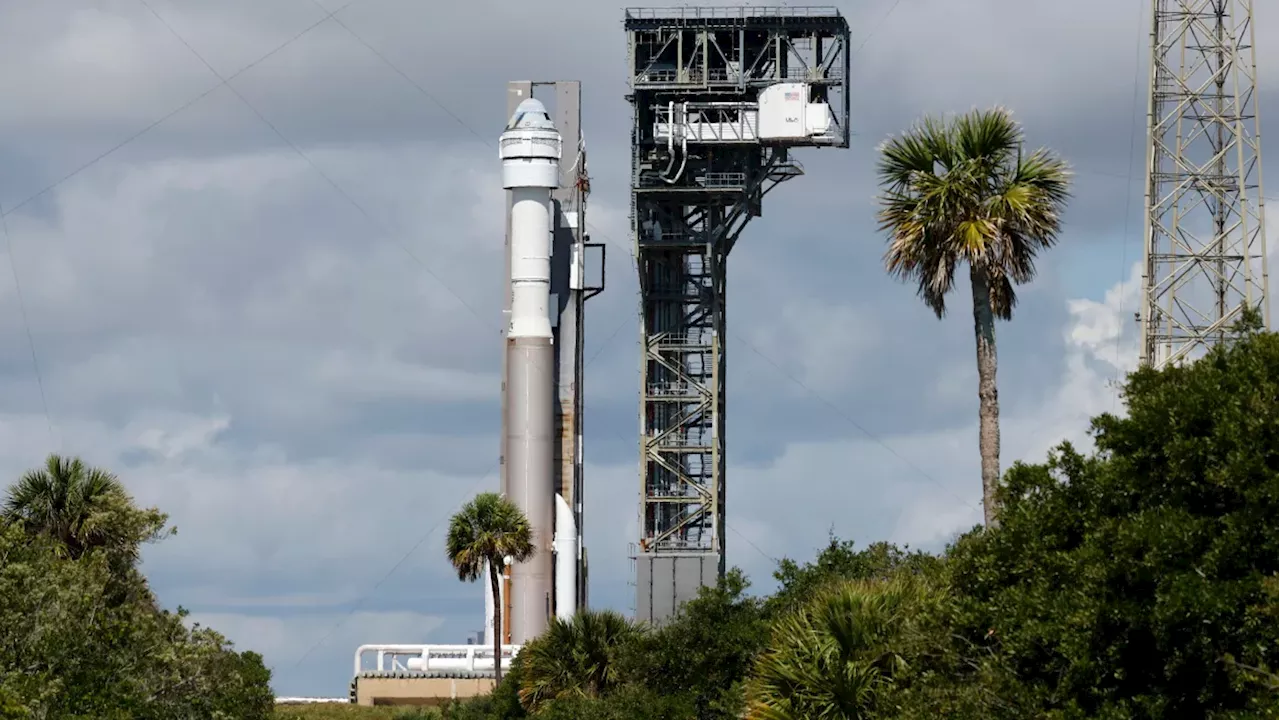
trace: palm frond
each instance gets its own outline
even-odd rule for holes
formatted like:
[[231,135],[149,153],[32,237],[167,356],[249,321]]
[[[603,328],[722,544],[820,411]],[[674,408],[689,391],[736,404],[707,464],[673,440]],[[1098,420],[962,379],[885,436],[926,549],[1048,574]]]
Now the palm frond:
[[138,544],[156,538],[159,529],[151,527],[152,512],[134,509],[130,496],[116,476],[104,470],[86,465],[81,459],[50,454],[42,467],[28,471],[10,488],[3,504],[3,516],[6,522],[20,525],[29,533],[47,536],[57,540],[61,551],[74,558],[94,548],[110,547],[136,560]]
[[929,586],[918,578],[902,576],[886,581],[861,581],[840,583],[817,596],[805,606],[776,622],[768,648],[757,659],[747,684],[748,718],[777,720],[807,718],[849,720],[882,716],[891,699],[889,694],[908,663],[903,650],[915,616],[932,595]]
[[544,634],[529,643],[521,652],[521,686],[518,692],[521,705],[534,714],[547,702],[572,697],[601,697],[622,684],[618,663],[618,653],[638,629],[616,611],[581,611],[570,619],[553,618]]
[[525,561],[535,552],[529,521],[515,505],[497,493],[481,493],[452,517],[446,539],[446,554],[461,581],[474,582],[482,574],[486,561],[499,567],[508,556],[515,562]]
[[937,167],[950,168],[955,156],[944,121],[926,116],[910,131],[901,137],[888,139],[880,148],[880,155],[877,165],[877,172],[882,182],[892,188],[899,189],[910,185],[917,176],[934,174]]
[[1006,109],[998,107],[984,110],[977,110],[957,117],[952,126],[953,142],[961,156],[977,165],[985,173],[995,173],[1005,166],[1011,155],[1015,153],[1022,141],[1021,129]]
[[1007,110],[995,108],[970,112],[948,122],[926,117],[902,137],[890,139],[881,145],[877,168],[882,188],[877,215],[879,230],[889,238],[883,262],[890,276],[916,284],[917,294],[940,319],[946,313],[946,297],[954,287],[957,267],[963,263],[983,272],[991,291],[993,310],[999,318],[1009,319],[1016,304],[1015,286],[1034,279],[1037,254],[1056,243],[1061,231],[1061,214],[1070,195],[1070,172],[1066,163],[1043,148],[1026,155],[1022,154],[1023,132]]

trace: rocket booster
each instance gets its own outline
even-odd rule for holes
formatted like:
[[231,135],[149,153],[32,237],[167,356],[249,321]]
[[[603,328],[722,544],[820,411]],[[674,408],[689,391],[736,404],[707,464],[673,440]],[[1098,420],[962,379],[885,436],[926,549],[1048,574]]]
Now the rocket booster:
[[535,555],[511,568],[510,626],[512,643],[522,644],[541,634],[547,627],[553,592],[553,538],[555,511],[554,465],[554,357],[550,316],[552,217],[551,190],[558,187],[562,139],[541,101],[530,98],[520,103],[501,136],[499,147],[504,188],[511,191],[510,236],[512,304],[508,331],[507,438],[507,495],[525,514],[531,525]]

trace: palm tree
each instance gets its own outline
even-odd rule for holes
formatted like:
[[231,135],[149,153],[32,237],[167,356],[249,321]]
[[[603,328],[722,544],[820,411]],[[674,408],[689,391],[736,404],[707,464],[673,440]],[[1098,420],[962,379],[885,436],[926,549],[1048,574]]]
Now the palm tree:
[[521,562],[532,556],[535,550],[529,521],[515,505],[497,493],[482,493],[460,510],[451,520],[446,545],[446,553],[460,580],[471,583],[477,580],[487,567],[494,602],[493,617],[493,633],[495,672],[496,681],[500,683],[502,678],[501,657],[501,600],[499,570],[509,558],[511,562]]
[[520,702],[529,713],[535,712],[547,701],[570,697],[595,698],[602,697],[621,683],[617,654],[623,645],[639,631],[628,620],[614,610],[579,612],[569,620],[553,618],[546,632],[526,646],[520,654],[521,672]]
[[887,581],[843,581],[825,590],[799,610],[776,621],[768,647],[758,656],[745,686],[748,720],[798,720],[812,718],[855,720],[877,716],[877,709],[883,710],[887,692],[892,689],[896,675],[907,667],[906,648],[910,647],[914,618],[921,611],[928,586],[916,577],[903,576]]
[[957,266],[968,264],[972,292],[979,381],[979,437],[985,525],[998,524],[995,494],[1000,475],[995,318],[1010,320],[1016,303],[1015,287],[1034,278],[1036,253],[1055,244],[1061,228],[1061,214],[1069,197],[1070,172],[1066,163],[1044,148],[1024,155],[1022,130],[1006,110],[996,109],[972,111],[948,121],[926,118],[901,138],[891,138],[881,147],[877,170],[882,190],[878,215],[881,230],[890,235],[884,264],[892,276],[917,283],[917,293],[940,319],[946,314],[946,296],[953,288]]
[[27,471],[8,491],[2,510],[4,521],[20,525],[31,534],[48,536],[58,542],[59,549],[74,560],[95,548],[108,548],[122,553],[128,567],[136,563],[140,543],[159,539],[167,517],[155,510],[138,510],[119,479],[109,471],[88,466],[80,459],[50,454],[43,467]]

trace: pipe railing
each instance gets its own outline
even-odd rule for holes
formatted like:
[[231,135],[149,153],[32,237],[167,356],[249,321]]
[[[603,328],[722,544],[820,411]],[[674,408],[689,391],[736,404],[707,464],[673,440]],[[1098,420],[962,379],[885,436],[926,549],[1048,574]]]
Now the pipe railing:
[[[482,675],[494,675],[494,648],[477,645],[400,644],[365,644],[356,649],[354,656],[353,675],[369,672],[461,672]],[[511,662],[521,649],[522,645],[502,645],[501,650],[503,670],[509,669]],[[364,668],[364,656],[370,653],[376,653],[373,668]]]

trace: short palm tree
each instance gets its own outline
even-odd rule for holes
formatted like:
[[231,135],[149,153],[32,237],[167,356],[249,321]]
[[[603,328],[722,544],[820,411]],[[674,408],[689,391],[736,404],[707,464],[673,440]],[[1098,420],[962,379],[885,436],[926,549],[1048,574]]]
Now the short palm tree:
[[998,108],[973,111],[948,121],[927,118],[902,137],[889,139],[881,148],[877,171],[882,189],[878,218],[881,230],[890,236],[884,264],[891,275],[916,283],[919,297],[941,318],[959,266],[967,263],[972,292],[979,381],[979,437],[985,525],[997,524],[996,492],[1000,474],[995,319],[1010,319],[1017,300],[1014,287],[1034,278],[1037,253],[1054,245],[1061,230],[1061,214],[1069,198],[1070,172],[1066,163],[1044,148],[1023,154],[1023,132],[1007,111]]
[[520,701],[527,711],[534,713],[547,701],[569,697],[600,698],[621,683],[618,661],[619,650],[638,631],[628,620],[615,611],[580,611],[568,621],[553,617],[546,632],[526,646],[520,654],[521,674]]
[[123,552],[130,563],[136,562],[139,542],[157,538],[165,517],[156,512],[153,519],[146,511],[136,511],[125,488],[116,476],[105,470],[88,466],[80,459],[50,454],[43,467],[27,471],[9,490],[3,505],[3,516],[7,522],[18,524],[32,534],[44,535],[58,541],[59,549],[72,559],[79,558],[93,548],[106,547]]
[[502,679],[501,656],[501,627],[502,607],[499,576],[500,569],[507,561],[522,562],[532,556],[535,550],[529,521],[515,505],[497,493],[482,493],[460,510],[451,520],[446,543],[446,553],[460,580],[471,583],[479,578],[487,564],[493,599],[493,630],[495,677],[499,683]]
[[924,582],[903,576],[889,581],[846,581],[830,587],[800,609],[776,621],[769,644],[756,660],[745,686],[748,720],[799,720],[818,717],[830,720],[857,720],[878,716],[899,672],[907,667],[905,656],[915,613],[920,610],[925,590]]

